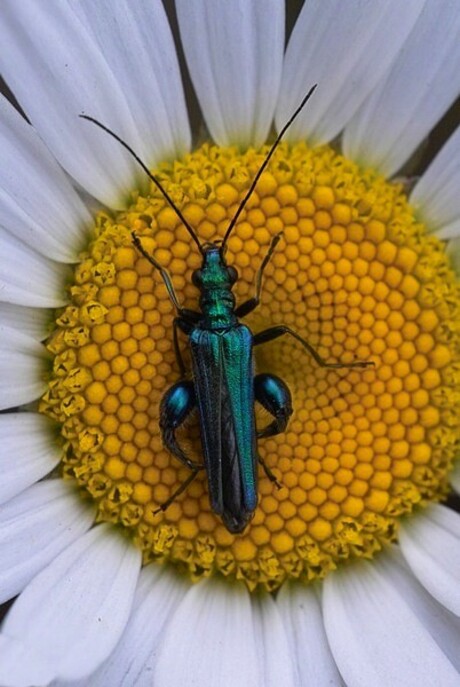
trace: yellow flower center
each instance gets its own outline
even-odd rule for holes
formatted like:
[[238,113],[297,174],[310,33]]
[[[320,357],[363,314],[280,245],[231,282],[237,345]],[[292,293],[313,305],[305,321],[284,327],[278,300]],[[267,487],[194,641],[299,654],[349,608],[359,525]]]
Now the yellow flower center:
[[[245,581],[250,588],[262,585],[273,590],[287,578],[318,579],[347,559],[372,555],[396,537],[399,517],[447,493],[449,471],[459,443],[459,288],[439,240],[427,235],[415,218],[400,186],[389,183],[372,171],[364,172],[326,146],[311,150],[304,144],[280,146],[251,198],[228,244],[227,261],[240,271],[234,290],[238,304],[254,294],[255,276],[273,235],[283,230],[283,238],[266,269],[261,304],[245,321],[255,333],[274,324],[287,324],[307,340],[329,362],[374,361],[374,369],[322,369],[296,341],[286,337],[256,348],[256,370],[277,374],[290,386],[295,410],[285,433],[258,441],[258,452],[282,485],[279,490],[259,468],[259,503],[251,524],[243,534],[232,535],[210,508],[204,470],[164,513],[157,510],[191,473],[161,445],[158,410],[164,392],[180,378],[173,347],[174,309],[159,274],[132,244],[131,231],[135,230],[144,248],[168,269],[183,306],[196,310],[198,293],[190,278],[202,259],[174,212],[154,188],[147,197],[135,193],[127,211],[97,216],[92,241],[76,269],[70,305],[59,313],[48,347],[54,357],[54,368],[40,408],[61,423],[64,448],[62,476],[73,479],[96,501],[99,520],[113,522],[129,529],[146,562],[155,559],[174,561],[196,578],[216,571]],[[207,144],[181,161],[162,168],[159,177],[203,242],[223,236],[267,150],[239,153]],[[179,431],[180,442],[192,460],[202,461],[197,417]],[[187,338],[181,336],[180,346],[189,365]],[[258,426],[267,425],[267,417],[256,408]]]

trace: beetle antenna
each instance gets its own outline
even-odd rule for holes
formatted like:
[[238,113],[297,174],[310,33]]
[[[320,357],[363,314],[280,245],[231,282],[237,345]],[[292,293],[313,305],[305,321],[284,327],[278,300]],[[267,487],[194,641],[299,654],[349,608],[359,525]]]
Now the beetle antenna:
[[195,232],[182,213],[163,186],[161,182],[152,174],[146,165],[133,149],[119,136],[103,124],[94,118],[83,114],[78,116],[93,123],[111,136],[123,146],[131,155],[162,194],[184,225],[199,249],[201,254],[204,255],[204,250]]
[[310,89],[294,113],[281,130],[271,147],[261,166],[257,172],[244,198],[240,204],[225,233],[220,250],[223,252],[227,241],[240,215],[252,194],[261,176],[268,164],[271,158],[287,130],[302,110],[314,92],[318,85],[316,84],[310,88]]

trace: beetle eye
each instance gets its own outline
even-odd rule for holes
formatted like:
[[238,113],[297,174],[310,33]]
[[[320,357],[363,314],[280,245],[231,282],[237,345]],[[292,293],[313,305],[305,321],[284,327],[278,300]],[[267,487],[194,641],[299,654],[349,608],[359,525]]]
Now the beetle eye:
[[202,284],[202,272],[199,268],[192,273],[192,283],[198,288],[200,288]]
[[238,278],[238,273],[236,269],[232,266],[228,266],[227,269],[230,280],[232,284],[236,282]]

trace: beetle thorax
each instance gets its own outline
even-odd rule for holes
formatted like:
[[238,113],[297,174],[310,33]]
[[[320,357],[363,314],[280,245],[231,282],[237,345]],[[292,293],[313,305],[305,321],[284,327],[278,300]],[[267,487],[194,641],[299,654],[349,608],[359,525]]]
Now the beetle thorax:
[[235,279],[231,269],[225,262],[221,254],[219,246],[210,245],[205,250],[202,267],[194,273],[194,283],[200,290],[200,305],[203,315],[203,327],[224,328],[235,325],[237,319],[234,314],[235,300],[232,290]]

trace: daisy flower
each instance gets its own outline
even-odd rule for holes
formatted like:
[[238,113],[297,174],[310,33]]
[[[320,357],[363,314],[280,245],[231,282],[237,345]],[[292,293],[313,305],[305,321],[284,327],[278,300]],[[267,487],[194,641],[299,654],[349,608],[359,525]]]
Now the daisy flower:
[[[285,7],[281,1],[176,0],[175,10],[183,54],[209,135],[192,138],[174,38],[160,0],[64,0],[55,3],[2,1],[0,67],[28,122],[3,98],[0,110],[1,346],[1,415],[0,601],[15,598],[0,632],[0,683],[5,687],[84,685],[102,687],[123,685],[257,687],[314,685],[459,687],[460,518],[441,502],[460,485],[460,470],[455,465],[460,435],[460,287],[457,273],[460,226],[460,131],[455,131],[420,177],[408,179],[407,164],[460,92],[460,15],[457,2],[430,0],[310,0],[304,4],[285,48]],[[274,138],[315,83],[319,88],[281,142],[242,214],[228,243],[227,261],[240,273],[234,291],[238,304],[254,295],[255,276],[274,234],[283,236],[265,271],[261,305],[244,320],[254,332],[283,323],[296,331],[330,362],[373,361],[371,370],[324,369],[295,341],[282,338],[256,349],[256,369],[280,375],[293,393],[294,413],[284,434],[258,440],[258,451],[282,486],[278,490],[260,469],[258,508],[246,531],[232,535],[210,508],[204,473],[163,512],[157,510],[190,474],[162,445],[158,422],[161,398],[180,377],[173,346],[174,309],[160,276],[132,244],[132,232],[169,272],[183,307],[197,308],[197,291],[190,278],[201,257],[180,220],[122,146],[79,114],[96,117],[136,150],[156,174],[203,243],[223,236]],[[197,419],[178,432],[188,456],[201,460]],[[188,367],[187,340],[181,334],[179,343]]]

